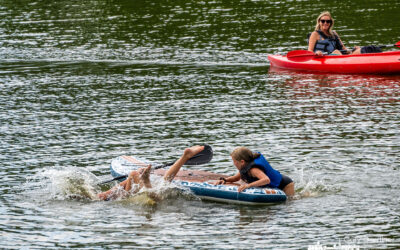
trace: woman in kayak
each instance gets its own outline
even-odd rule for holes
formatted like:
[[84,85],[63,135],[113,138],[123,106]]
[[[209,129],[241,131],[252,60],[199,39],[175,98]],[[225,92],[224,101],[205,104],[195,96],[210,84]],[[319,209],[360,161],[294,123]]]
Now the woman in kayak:
[[239,192],[251,187],[264,187],[278,188],[284,191],[286,195],[293,196],[295,192],[294,189],[294,183],[290,177],[283,175],[278,171],[272,168],[268,162],[262,154],[253,152],[249,149],[245,147],[238,147],[231,153],[231,157],[235,166],[239,171],[236,175],[225,178],[221,178],[216,184],[224,184],[228,182],[235,182],[241,179],[246,183],[241,185],[238,189]]
[[314,52],[320,56],[324,53],[335,55],[342,55],[342,51],[348,52],[345,54],[361,54],[361,47],[356,46],[354,50],[348,50],[344,45],[336,32],[332,29],[334,25],[334,20],[328,11],[322,13],[318,16],[316,26],[314,32],[312,32],[309,38],[308,47],[308,51]]
[[[148,165],[147,167],[136,170],[130,172],[127,179],[119,184],[118,186],[114,187],[107,191],[102,193],[98,194],[98,198],[102,200],[106,200],[115,199],[122,196],[136,193],[144,187],[151,188],[151,183],[149,177],[150,177],[151,165]],[[203,150],[204,150],[204,146],[193,146],[193,147],[185,149],[181,157],[168,169],[164,175],[164,180],[170,182],[173,180],[180,169],[185,163],[188,160]],[[126,192],[119,192],[117,191],[122,189]]]

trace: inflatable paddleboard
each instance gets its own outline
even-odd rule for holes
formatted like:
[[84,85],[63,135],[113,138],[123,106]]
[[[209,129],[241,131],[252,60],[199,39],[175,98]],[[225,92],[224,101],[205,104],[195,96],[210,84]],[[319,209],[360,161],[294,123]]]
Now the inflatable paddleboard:
[[[287,199],[286,195],[282,190],[273,188],[249,188],[239,193],[237,184],[213,185],[221,177],[226,177],[228,176],[205,171],[191,170],[180,170],[172,182],[180,189],[188,190],[197,196],[204,200],[209,200],[229,203],[257,205],[264,205],[283,202]],[[156,166],[157,164],[139,159],[131,156],[121,156],[112,160],[110,168],[112,177],[117,177],[128,174],[133,170],[152,164],[152,166]],[[166,170],[162,169],[158,169],[151,173],[162,177]]]

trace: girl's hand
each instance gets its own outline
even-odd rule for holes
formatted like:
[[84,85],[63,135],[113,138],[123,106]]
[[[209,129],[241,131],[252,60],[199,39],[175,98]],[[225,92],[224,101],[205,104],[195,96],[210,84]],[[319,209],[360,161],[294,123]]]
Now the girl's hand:
[[223,180],[219,180],[215,182],[214,185],[220,185],[224,183],[224,181]]
[[321,51],[317,51],[314,53],[318,56],[322,56],[323,54],[323,52]]
[[214,185],[218,185],[225,184],[227,182],[225,178],[220,178],[220,180],[218,180],[218,181],[214,183]]
[[240,185],[240,187],[238,188],[238,192],[240,192],[248,188],[250,188],[249,184],[244,184]]

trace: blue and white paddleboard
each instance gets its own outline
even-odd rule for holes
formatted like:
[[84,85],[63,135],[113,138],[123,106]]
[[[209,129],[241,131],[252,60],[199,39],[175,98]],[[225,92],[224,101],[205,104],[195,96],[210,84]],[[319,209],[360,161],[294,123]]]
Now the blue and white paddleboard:
[[[219,177],[225,177],[227,176],[204,171],[196,171],[180,170],[172,182],[180,188],[187,190],[188,189],[194,194],[202,199],[230,203],[254,205],[267,205],[267,204],[284,202],[287,198],[285,193],[281,189],[267,188],[249,188],[239,193],[237,185],[230,184],[224,185],[215,185],[211,184],[219,179]],[[145,166],[148,164],[156,165],[156,164],[129,156],[121,156],[112,160],[110,168],[112,177],[116,177],[128,174],[132,171]],[[159,169],[152,174],[154,174],[162,176],[165,170]]]

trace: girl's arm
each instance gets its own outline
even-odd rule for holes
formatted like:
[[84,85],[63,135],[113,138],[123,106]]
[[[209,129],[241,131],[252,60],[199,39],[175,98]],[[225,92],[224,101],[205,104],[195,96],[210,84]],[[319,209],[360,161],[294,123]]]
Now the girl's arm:
[[263,171],[258,168],[253,168],[250,170],[250,174],[254,177],[258,178],[258,180],[254,182],[248,184],[244,184],[242,185],[238,188],[238,192],[240,192],[248,188],[262,186],[266,185],[270,183],[270,179],[269,178]]
[[240,180],[240,172],[238,172],[238,173],[233,176],[232,176],[225,178],[226,182],[235,182]]
[[235,182],[240,180],[240,172],[239,172],[233,176],[227,177],[228,178],[223,178],[216,182],[214,185],[218,185],[227,183],[228,182]]

